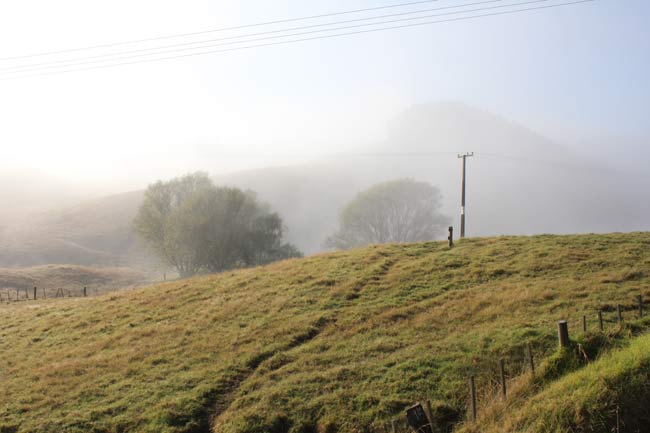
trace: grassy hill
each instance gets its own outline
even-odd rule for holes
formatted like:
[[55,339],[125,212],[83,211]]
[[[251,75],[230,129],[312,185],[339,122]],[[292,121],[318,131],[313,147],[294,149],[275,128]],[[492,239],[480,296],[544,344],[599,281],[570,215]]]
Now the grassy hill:
[[[605,337],[605,341],[618,343],[593,363],[579,362],[572,350],[561,351],[547,361],[541,375],[534,378],[522,377],[517,381],[515,391],[506,401],[494,400],[486,407],[476,423],[466,423],[457,433],[511,433],[576,432],[636,432],[647,431],[650,424],[650,418],[648,390],[650,386],[650,335],[646,334],[624,342],[617,338]],[[558,364],[565,375],[554,381],[558,372]],[[644,329],[650,323],[644,321]]]
[[58,288],[73,289],[76,293],[85,286],[91,289],[106,290],[113,290],[142,284],[148,281],[152,281],[151,277],[140,271],[130,268],[102,268],[73,265],[44,265],[40,266],[17,268],[0,268],[0,289],[32,289],[35,285],[39,291],[39,297],[42,290],[54,291]]
[[[602,358],[585,368],[557,361],[555,323],[559,319],[570,319],[572,336],[580,335],[579,318],[603,308],[608,329],[615,329],[615,306],[620,303],[631,321],[635,294],[648,296],[650,269],[650,233],[466,239],[450,252],[443,243],[376,246],[282,262],[269,266],[190,279],[95,298],[37,301],[0,306],[0,366],[0,432],[229,432],[359,432],[383,425],[413,402],[426,397],[433,400],[438,412],[451,420],[465,417],[468,375],[476,373],[479,389],[488,390],[498,358],[505,358],[514,378],[524,370],[524,347],[531,342],[538,360],[548,359],[536,383],[520,385],[522,400],[537,399],[539,411],[515,405],[514,426],[535,425],[531,417],[549,410],[544,404],[604,372],[612,372],[607,356],[634,373],[637,364],[626,363],[650,344],[643,335],[630,344],[628,336],[642,334],[646,323],[642,320],[602,341],[597,332],[586,346],[593,359]],[[604,432],[589,411],[579,412],[586,420],[577,431]],[[497,406],[484,411],[499,419]]]
[[0,266],[10,267],[17,266],[37,266],[47,264],[71,264],[87,266],[127,266],[150,265],[153,261],[149,254],[137,239],[132,229],[132,221],[142,200],[143,191],[136,191],[83,202],[75,206],[39,212],[31,212],[6,221],[0,221]]

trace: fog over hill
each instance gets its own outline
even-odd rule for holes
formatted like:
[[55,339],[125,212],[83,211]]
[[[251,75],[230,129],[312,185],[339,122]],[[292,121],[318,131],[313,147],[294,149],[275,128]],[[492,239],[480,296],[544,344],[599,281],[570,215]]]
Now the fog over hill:
[[[399,115],[388,125],[377,125],[386,131],[385,139],[359,152],[326,156],[292,166],[263,168],[226,174],[213,174],[217,183],[253,190],[283,216],[288,229],[288,239],[308,254],[323,250],[323,241],[336,227],[338,213],[342,206],[358,192],[380,181],[408,177],[429,182],[441,189],[443,196],[443,212],[454,217],[454,225],[458,225],[461,167],[457,152],[476,152],[468,161],[468,236],[511,234],[600,232],[650,230],[650,203],[640,199],[650,185],[650,176],[638,172],[642,166],[610,154],[588,160],[577,152],[589,146],[566,146],[505,118],[458,103],[438,103],[415,106]],[[116,266],[136,263],[151,267],[151,261],[131,230],[131,221],[143,196],[141,190],[84,202],[58,210],[23,213],[20,219],[0,218],[0,266],[35,265],[49,263],[95,264]]]

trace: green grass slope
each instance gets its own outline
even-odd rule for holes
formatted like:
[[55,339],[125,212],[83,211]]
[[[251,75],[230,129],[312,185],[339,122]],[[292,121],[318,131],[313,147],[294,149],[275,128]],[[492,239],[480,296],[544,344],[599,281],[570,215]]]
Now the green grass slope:
[[[476,423],[466,423],[457,433],[545,433],[586,432],[606,433],[619,431],[626,432],[636,432],[647,431],[650,423],[650,335],[646,334],[634,338],[627,344],[606,352],[595,361],[544,384],[544,378],[520,378],[515,393],[504,402],[498,400],[488,407]],[[552,365],[557,367],[557,360],[561,359],[565,365],[576,364],[577,359],[573,350],[565,350],[551,357],[545,366],[548,374]]]
[[524,346],[531,341],[539,358],[555,352],[555,321],[569,318],[574,334],[580,317],[604,308],[609,326],[613,326],[615,304],[633,311],[635,294],[647,295],[650,272],[650,233],[602,235],[514,237],[466,240],[450,251],[441,243],[377,246],[283,262],[264,267],[174,282],[95,298],[24,302],[0,307],[0,432],[166,432],[170,433],[235,432],[362,432],[402,413],[406,406],[425,396],[432,399],[451,417],[464,415],[468,374],[477,374],[482,389],[498,358],[506,358],[514,375],[523,363]]

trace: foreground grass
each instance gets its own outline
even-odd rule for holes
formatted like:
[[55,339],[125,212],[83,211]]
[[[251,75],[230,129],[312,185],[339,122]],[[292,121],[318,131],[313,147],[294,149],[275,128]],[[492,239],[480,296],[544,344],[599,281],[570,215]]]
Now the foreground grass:
[[[504,403],[496,403],[486,411],[488,415],[479,418],[478,422],[466,424],[458,433],[550,433],[583,432],[606,433],[618,431],[638,432],[647,430],[650,425],[650,394],[650,334],[632,339],[630,343],[607,352],[597,360],[542,387],[529,379],[521,378],[525,383],[516,395]],[[556,354],[555,358],[569,358],[576,357],[572,350],[566,353]]]
[[[576,334],[580,317],[600,309],[613,312],[617,303],[634,310],[633,295],[648,295],[646,279],[650,274],[650,233],[604,235],[515,237],[466,240],[450,251],[441,243],[379,246],[288,261],[265,267],[168,283],[96,298],[23,303],[0,307],[0,432],[267,432],[358,432],[398,414],[414,401],[428,396],[453,415],[464,416],[467,375],[478,374],[480,385],[487,385],[498,358],[506,358],[515,375],[523,364],[524,346],[531,341],[539,358],[555,350],[555,321],[569,318]],[[606,313],[609,327],[615,314]]]

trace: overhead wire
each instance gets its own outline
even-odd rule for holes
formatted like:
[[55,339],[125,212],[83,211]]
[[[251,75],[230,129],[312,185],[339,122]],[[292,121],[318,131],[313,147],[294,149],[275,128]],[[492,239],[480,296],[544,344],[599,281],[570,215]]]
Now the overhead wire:
[[578,171],[593,173],[597,173],[603,175],[610,175],[632,177],[650,177],[650,175],[645,173],[606,169],[604,170],[592,164],[585,164],[581,165],[562,161],[554,161],[538,159],[523,156],[500,154],[481,152],[476,152],[476,156],[483,159],[489,159],[504,160],[516,162],[521,162],[530,164],[556,168],[557,169],[567,170],[575,172]]
[[300,21],[331,17],[336,16],[402,7],[436,2],[440,0],[422,0],[420,1],[401,3],[375,7],[329,13],[307,16],[242,25],[212,29],[200,31],[183,33],[125,41],[94,45],[82,47],[52,51],[0,58],[0,61],[20,59],[34,57],[96,49],[99,48],[108,48],[118,46],[169,39],[226,31],[265,26]]
[[[109,68],[121,66],[153,62],[197,56],[202,55],[244,50],[279,45],[283,45],[316,40],[363,34],[416,27],[434,24],[467,20],[511,14],[580,4],[592,2],[596,0],[577,0],[573,1],[542,6],[532,7],[482,14],[439,20],[385,27],[374,29],[369,29],[326,35],[317,36],[283,41],[278,41],[247,46],[205,51],[148,59],[100,65],[88,67],[53,71],[24,75],[5,77],[0,77],[0,81],[12,80],[16,79],[92,70]],[[532,0],[535,3],[549,0]]]
[[[32,70],[39,66],[49,65],[70,66],[70,63],[79,61],[138,53],[200,44],[259,36],[313,28],[331,26],[356,22],[374,20],[399,16],[418,14],[435,11],[460,8],[506,1],[507,0],[486,0],[484,1],[434,8],[361,18],[289,28],[217,38],[152,47],[86,56],[70,59],[53,60],[45,62],[17,65],[0,68],[0,73],[7,71],[7,73],[23,71],[27,69]],[[430,18],[438,15],[425,15],[418,17],[365,24],[365,26],[377,25],[401,21]],[[352,28],[356,26],[325,29],[315,32],[324,32]],[[487,9],[479,9],[459,11],[453,13],[465,13]],[[237,41],[231,43],[241,43],[258,41],[266,38],[243,41]],[[188,50],[206,48],[214,45],[185,48]],[[536,0],[522,4],[545,2],[553,0]],[[497,7],[501,8],[520,5],[516,3]],[[291,35],[279,35],[274,37],[286,37],[295,36],[295,34]],[[159,53],[153,52],[143,55],[154,55]],[[298,33],[297,35],[308,34],[306,33]],[[116,60],[108,59],[104,61]]]

